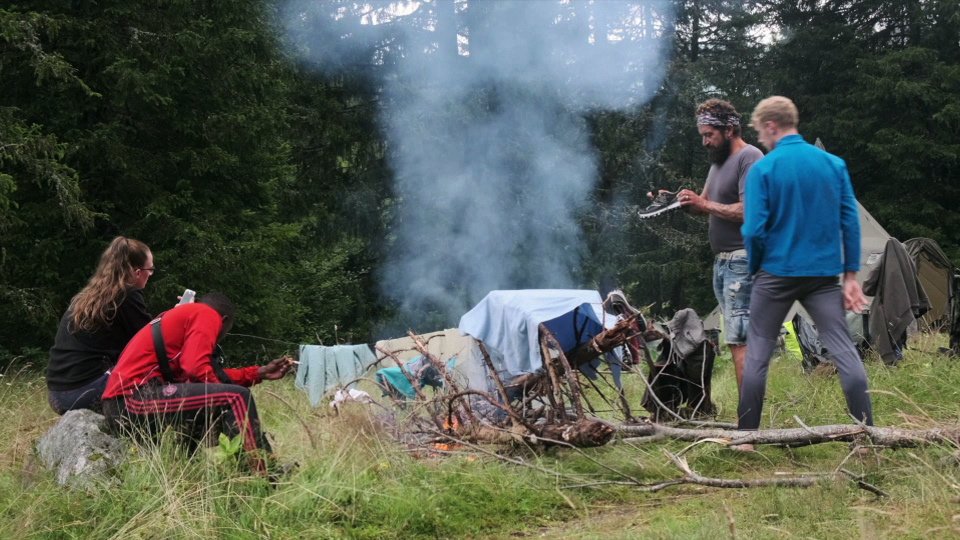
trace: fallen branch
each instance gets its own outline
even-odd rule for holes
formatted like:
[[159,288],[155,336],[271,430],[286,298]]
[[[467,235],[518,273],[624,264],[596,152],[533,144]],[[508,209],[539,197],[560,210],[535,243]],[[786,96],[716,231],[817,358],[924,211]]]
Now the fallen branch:
[[794,428],[747,431],[720,429],[687,429],[652,423],[624,424],[617,427],[621,434],[632,436],[623,440],[631,441],[634,436],[646,440],[651,437],[676,439],[686,441],[697,441],[707,439],[726,441],[727,445],[748,444],[770,444],[794,447],[830,442],[859,442],[866,437],[874,445],[892,448],[917,446],[922,444],[941,443],[956,444],[960,439],[960,426],[915,430],[891,427],[876,427],[861,425],[834,425]]
[[860,488],[880,496],[887,496],[887,493],[873,485],[866,482],[861,477],[846,470],[831,473],[809,474],[796,476],[750,479],[731,479],[707,477],[701,475],[692,469],[685,458],[664,450],[665,454],[671,461],[684,475],[680,478],[653,483],[640,483],[628,480],[604,480],[564,486],[568,489],[572,488],[595,487],[605,485],[627,485],[644,492],[657,492],[669,487],[684,484],[690,484],[716,488],[733,489],[774,486],[779,487],[812,487],[823,481],[830,481],[851,480]]
[[[669,479],[653,483],[642,483],[636,478],[595,460],[568,441],[560,440],[541,441],[571,448],[615,475],[619,479],[599,480],[585,478],[581,475],[573,474],[568,475],[498,453],[494,453],[466,439],[453,436],[447,432],[431,431],[437,439],[456,443],[499,460],[516,465],[531,468],[539,472],[575,482],[564,485],[563,489],[589,488],[610,485],[630,486],[638,491],[649,492],[657,492],[672,486],[688,484],[727,489],[736,489],[773,486],[780,487],[812,487],[823,481],[852,481],[856,486],[880,497],[888,496],[883,490],[865,481],[863,477],[843,468],[839,468],[833,472],[815,473],[767,478],[746,479],[705,477],[692,469],[685,457],[663,450],[664,454],[683,473],[680,478]],[[509,439],[512,433],[503,432],[504,437]],[[491,431],[505,431],[492,427]]]
[[740,488],[773,486],[784,487],[811,487],[820,480],[833,475],[802,476],[776,478],[763,478],[747,480],[741,479],[728,479],[705,477],[694,471],[689,465],[685,458],[664,450],[664,454],[685,474],[679,481],[686,483],[721,488]]

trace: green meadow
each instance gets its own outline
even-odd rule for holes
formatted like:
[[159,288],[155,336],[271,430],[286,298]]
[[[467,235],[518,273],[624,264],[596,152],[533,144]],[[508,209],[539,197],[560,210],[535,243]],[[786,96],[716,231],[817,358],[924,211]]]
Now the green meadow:
[[[314,409],[290,379],[256,387],[258,406],[279,455],[300,467],[276,485],[246,473],[214,447],[189,456],[168,437],[157,444],[133,446],[112,483],[84,491],[59,487],[35,456],[35,441],[58,420],[48,407],[42,376],[25,367],[6,371],[0,382],[0,538],[358,538],[381,539],[438,538],[935,538],[960,536],[960,465],[953,444],[877,451],[866,457],[854,457],[845,442],[791,449],[763,446],[755,454],[740,454],[711,441],[693,445],[677,441],[637,444],[618,442],[597,449],[461,448],[448,455],[427,455],[399,444],[379,422],[375,408],[352,404],[336,416],[325,405]],[[960,416],[960,362],[934,352],[945,342],[941,335],[922,335],[912,341],[904,361],[894,369],[872,358],[867,362],[878,425],[921,428],[957,423]],[[780,358],[772,364],[763,428],[846,423],[845,405],[835,374],[804,374],[795,358]],[[680,484],[654,493],[602,482],[629,477],[648,484],[681,476],[663,451],[683,454],[693,470],[707,477],[751,479],[782,475],[828,473],[843,467],[887,493],[879,497],[845,480],[825,480],[811,488],[722,489]],[[714,375],[714,396],[723,422],[734,420],[737,397],[729,358],[720,357]],[[638,389],[636,374],[627,378]]]

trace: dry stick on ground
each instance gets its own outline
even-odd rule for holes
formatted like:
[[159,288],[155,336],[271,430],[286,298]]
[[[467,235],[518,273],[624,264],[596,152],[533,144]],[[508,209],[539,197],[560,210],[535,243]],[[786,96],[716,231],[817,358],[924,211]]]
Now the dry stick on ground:
[[702,476],[691,469],[685,458],[673,454],[664,450],[669,459],[684,473],[683,482],[721,488],[737,488],[775,486],[784,487],[809,487],[815,485],[818,480],[825,479],[836,480],[848,478],[854,480],[859,487],[880,496],[888,496],[885,492],[874,486],[865,482],[859,477],[843,469],[842,474],[830,473],[781,478],[767,478],[748,480],[711,478]]
[[[858,442],[865,437],[869,438],[873,445],[893,448],[917,446],[921,444],[940,443],[956,444],[960,438],[960,426],[915,430],[891,427],[875,427],[863,425],[834,425],[751,431],[712,429],[687,429],[651,423],[635,425],[621,425],[617,428],[622,433],[646,439],[650,437],[669,438],[687,441],[697,441],[706,439],[726,441],[727,445],[748,444],[770,444],[797,447],[828,442]],[[633,439],[626,438],[625,442]]]
[[736,430],[737,428],[737,424],[728,422],[703,421],[688,419],[684,419],[680,420],[676,420],[677,424],[688,425],[705,428],[712,428]]
[[[595,463],[621,477],[623,480],[603,480],[562,486],[567,489],[611,485],[628,485],[644,492],[655,492],[675,485],[692,484],[720,488],[744,488],[773,486],[784,487],[810,487],[822,480],[830,480],[851,479],[862,489],[869,491],[879,496],[888,496],[884,491],[862,480],[862,478],[846,470],[842,470],[838,473],[827,473],[781,478],[766,478],[747,480],[704,477],[691,469],[685,458],[673,454],[664,450],[665,455],[683,472],[683,477],[650,484],[641,482],[635,478],[592,459],[585,453],[566,442],[554,440],[549,442],[554,444],[573,448]],[[503,461],[527,467],[559,477],[564,477],[559,472],[544,469],[519,460],[512,459],[487,451],[481,447],[457,440],[443,433],[437,433],[437,435],[472,448]]]
[[885,497],[889,496],[886,492],[871,484],[864,481],[862,475],[858,475],[844,468],[839,468],[835,473],[842,473],[855,482],[860,488],[873,493],[879,497]]
[[790,477],[750,479],[752,480],[704,477],[692,469],[684,458],[663,450],[668,458],[680,469],[683,474],[681,478],[650,484],[645,484],[622,480],[598,481],[582,484],[563,486],[567,488],[594,487],[605,485],[633,485],[637,490],[645,492],[656,492],[671,486],[683,484],[691,484],[719,488],[745,488],[775,486],[780,487],[811,487],[823,480],[837,481],[843,479],[849,479],[854,481],[858,487],[871,492],[879,496],[888,496],[884,491],[862,480],[862,478],[846,470],[842,470],[838,473],[821,473]]
[[[584,482],[562,486],[567,489],[611,485],[622,485],[631,486],[640,491],[647,492],[655,492],[675,485],[690,484],[721,488],[744,488],[773,486],[784,487],[811,487],[823,480],[832,480],[849,479],[854,481],[858,487],[880,496],[888,496],[884,491],[864,481],[862,477],[844,469],[832,472],[789,477],[752,479],[728,479],[705,477],[692,470],[685,458],[663,450],[665,455],[682,471],[683,477],[650,484],[643,483],[630,475],[599,462],[568,442],[541,438],[543,442],[572,448],[603,468],[622,478],[621,480],[607,480]],[[434,436],[462,445],[505,462],[530,468],[560,478],[581,479],[575,475],[565,475],[555,470],[551,470],[489,451],[482,447],[451,435],[442,431],[433,431]]]

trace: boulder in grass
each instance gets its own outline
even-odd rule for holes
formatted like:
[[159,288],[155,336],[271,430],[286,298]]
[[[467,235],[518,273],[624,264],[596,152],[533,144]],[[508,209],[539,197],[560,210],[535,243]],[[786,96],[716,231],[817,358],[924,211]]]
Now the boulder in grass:
[[37,449],[41,461],[46,468],[54,472],[58,485],[92,489],[97,483],[114,481],[109,472],[124,460],[127,448],[123,442],[109,434],[105,417],[91,410],[82,409],[66,412],[57,424],[46,433],[37,443]]

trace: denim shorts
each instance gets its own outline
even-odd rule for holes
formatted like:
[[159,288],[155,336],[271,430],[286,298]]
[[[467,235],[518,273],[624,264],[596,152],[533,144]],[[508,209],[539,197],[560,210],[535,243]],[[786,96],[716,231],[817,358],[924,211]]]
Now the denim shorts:
[[729,345],[745,345],[746,341],[750,315],[749,308],[753,279],[748,270],[748,262],[745,255],[726,258],[716,258],[714,263],[713,280],[714,292],[722,313],[724,321],[724,341]]

